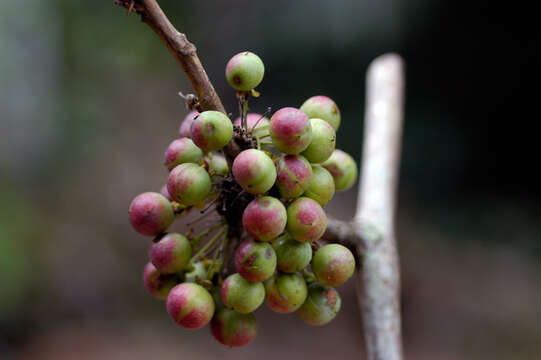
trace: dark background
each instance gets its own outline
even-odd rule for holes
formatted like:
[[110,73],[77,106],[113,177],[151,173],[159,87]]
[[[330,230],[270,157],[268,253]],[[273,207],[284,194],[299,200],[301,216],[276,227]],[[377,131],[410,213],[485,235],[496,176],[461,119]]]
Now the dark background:
[[[261,98],[251,104],[254,111],[299,105],[310,96],[324,93],[336,101],[343,115],[337,145],[360,160],[364,98],[364,74],[371,59],[391,50],[404,56],[407,66],[406,115],[397,228],[403,280],[403,323],[406,355],[415,359],[531,359],[541,357],[541,287],[541,215],[538,137],[538,78],[540,34],[534,11],[519,3],[411,0],[259,1],[161,1],[172,22],[195,43],[204,66],[229,111],[235,112],[235,95],[224,80],[224,66],[231,56],[243,50],[253,51],[263,59],[266,69]],[[174,59],[151,30],[111,2],[21,0],[16,2],[0,2],[0,312],[0,359],[233,358],[255,356],[261,359],[288,358],[358,358],[363,344],[352,280],[340,289],[344,306],[336,321],[323,328],[308,327],[294,315],[278,316],[265,309],[258,310],[259,335],[247,349],[229,350],[216,345],[206,329],[191,333],[172,324],[161,303],[146,295],[139,275],[147,257],[148,240],[132,231],[125,215],[130,201],[137,193],[160,189],[167,174],[162,164],[164,147],[174,138],[186,110],[177,92],[191,92],[190,86]],[[328,207],[328,214],[348,220],[353,214],[356,190],[338,194]]]

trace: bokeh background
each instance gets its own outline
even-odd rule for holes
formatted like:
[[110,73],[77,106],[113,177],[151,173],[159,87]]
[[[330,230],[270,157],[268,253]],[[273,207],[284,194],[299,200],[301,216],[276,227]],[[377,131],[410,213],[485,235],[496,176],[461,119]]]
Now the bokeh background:
[[[247,49],[259,54],[267,67],[260,98],[252,103],[252,111],[300,105],[310,95],[325,94],[333,98],[342,110],[342,125],[338,134],[338,146],[360,159],[364,98],[364,74],[371,59],[385,52],[397,51],[407,62],[407,99],[398,216],[398,236],[403,282],[402,304],[405,353],[410,359],[541,359],[541,215],[538,134],[530,124],[538,119],[539,90],[533,76],[540,64],[540,33],[532,13],[519,4],[472,1],[387,0],[161,1],[172,22],[197,45],[200,57],[229,111],[235,112],[235,95],[224,80],[224,67],[230,56]],[[175,136],[186,109],[177,92],[192,91],[180,68],[153,32],[109,0],[101,2],[62,0],[0,1],[0,359],[203,359],[274,358],[353,359],[362,355],[362,337],[353,283],[340,287],[344,307],[335,321],[320,329],[306,325],[295,315],[277,316],[263,307],[257,313],[260,334],[248,348],[231,350],[216,344],[207,329],[192,333],[172,324],[163,304],[147,295],[141,285],[141,270],[147,259],[149,240],[133,232],[127,220],[127,204],[140,192],[160,189],[167,174],[162,162],[164,148]],[[356,189],[335,196],[327,212],[345,220],[353,215]]]

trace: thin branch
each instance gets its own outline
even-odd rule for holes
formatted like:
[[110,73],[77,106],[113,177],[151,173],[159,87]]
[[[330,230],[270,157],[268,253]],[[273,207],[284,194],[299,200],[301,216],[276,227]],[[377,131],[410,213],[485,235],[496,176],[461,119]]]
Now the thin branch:
[[362,312],[368,360],[402,360],[401,322],[400,311],[400,279],[399,264],[394,231],[394,218],[396,206],[396,191],[398,182],[403,122],[403,111],[404,67],[402,58],[395,54],[387,54],[374,59],[367,72],[367,95],[365,119],[365,137],[363,150],[359,197],[355,218],[353,222],[357,233],[364,241],[363,269],[358,286],[358,298]]

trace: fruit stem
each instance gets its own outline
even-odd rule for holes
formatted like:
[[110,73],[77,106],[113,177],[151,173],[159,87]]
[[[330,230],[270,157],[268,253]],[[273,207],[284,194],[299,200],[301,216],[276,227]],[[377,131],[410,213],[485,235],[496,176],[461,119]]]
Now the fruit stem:
[[208,227],[195,236],[191,239],[192,245],[193,248],[197,248],[199,244],[199,241],[210,232],[220,227],[226,225],[222,222],[218,222],[218,223]]
[[210,249],[227,231],[227,227],[222,224],[221,224],[223,227],[218,233],[214,235],[214,237],[205,244],[195,255],[191,258],[190,263],[194,263]]

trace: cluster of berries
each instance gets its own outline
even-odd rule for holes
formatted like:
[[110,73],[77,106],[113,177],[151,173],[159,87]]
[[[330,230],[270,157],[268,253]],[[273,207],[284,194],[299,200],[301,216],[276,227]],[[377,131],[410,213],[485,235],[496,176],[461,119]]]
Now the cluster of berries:
[[[340,124],[340,113],[334,101],[324,96],[315,96],[305,101],[299,109],[288,107],[276,111],[271,118],[248,112],[248,96],[259,96],[253,89],[261,82],[265,69],[260,58],[251,52],[243,52],[233,57],[226,66],[226,79],[237,91],[241,113],[235,121],[218,111],[191,112],[180,125],[180,138],[173,141],[165,151],[165,166],[170,170],[167,183],[160,193],[148,192],[137,196],[130,205],[129,218],[134,229],[144,235],[155,237],[143,275],[145,288],[155,297],[166,300],[166,308],[171,317],[184,328],[197,329],[210,323],[211,332],[217,341],[228,346],[244,346],[256,336],[257,326],[253,312],[264,302],[274,311],[280,313],[297,312],[303,320],[312,325],[323,325],[332,320],[341,308],[341,299],[334,287],[342,284],[354,274],[355,260],[350,250],[339,244],[320,245],[318,241],[325,232],[327,220],[323,207],[331,200],[336,190],[346,190],[356,182],[357,168],[354,160],[345,152],[335,149],[336,131]],[[183,214],[192,207],[203,208],[215,202],[218,211],[226,221],[220,222],[192,236],[166,232],[176,217]],[[219,151],[231,141],[237,141],[243,147],[230,165]],[[235,218],[231,206],[240,198],[244,199],[239,224],[226,220]],[[228,274],[227,248],[234,248],[232,263],[237,272]],[[228,243],[232,232],[241,235],[238,245]],[[214,234],[203,246],[200,240]]]

